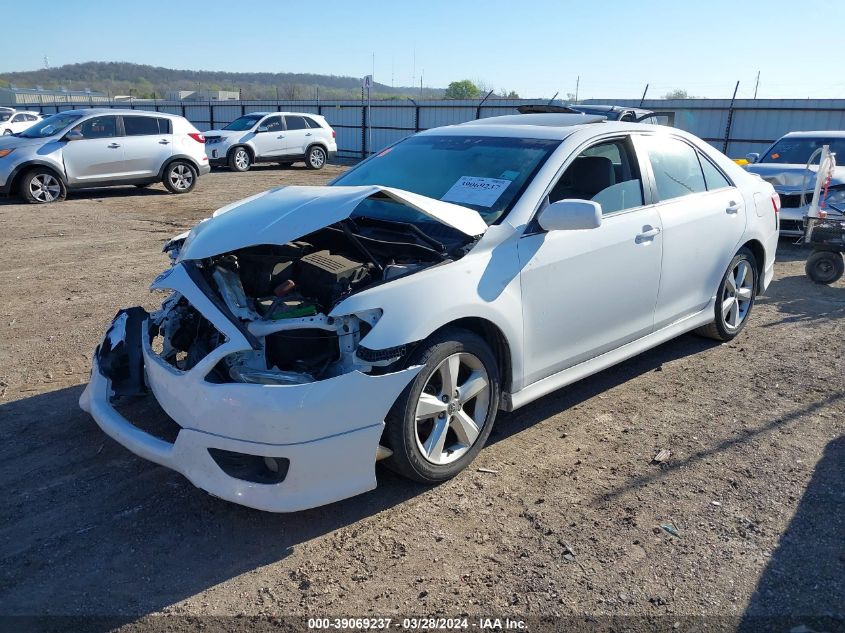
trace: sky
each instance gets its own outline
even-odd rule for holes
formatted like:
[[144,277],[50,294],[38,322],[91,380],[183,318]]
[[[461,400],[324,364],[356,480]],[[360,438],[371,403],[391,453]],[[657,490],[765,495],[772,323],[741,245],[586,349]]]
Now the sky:
[[845,24],[845,0],[819,0],[804,4],[789,0],[598,0],[588,1],[414,0],[350,0],[221,2],[159,3],[118,0],[41,0],[34,15],[29,2],[9,2],[4,10],[0,72],[41,69],[46,55],[51,66],[88,61],[122,61],[193,70],[308,72],[360,77],[374,72],[376,81],[389,85],[445,87],[452,81],[468,78],[491,89],[514,91],[527,99],[578,94],[579,98],[639,98],[648,83],[648,97],[659,97],[674,89],[684,89],[692,96],[729,99],[738,80],[740,98],[752,98],[759,70],[758,98],[837,98],[845,96],[845,76],[837,70],[841,44],[823,24]]

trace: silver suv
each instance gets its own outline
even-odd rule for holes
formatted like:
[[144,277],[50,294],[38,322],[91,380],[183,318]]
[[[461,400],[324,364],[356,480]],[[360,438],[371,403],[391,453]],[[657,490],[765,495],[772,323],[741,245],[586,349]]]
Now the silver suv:
[[133,110],[103,109],[82,109],[64,111],[48,117],[21,132],[0,138],[0,193],[7,194],[19,193],[29,203],[49,203],[64,199],[68,189],[122,185],[142,187],[161,181],[171,193],[187,193],[193,189],[199,176],[210,171],[204,136],[183,117],[163,113]]

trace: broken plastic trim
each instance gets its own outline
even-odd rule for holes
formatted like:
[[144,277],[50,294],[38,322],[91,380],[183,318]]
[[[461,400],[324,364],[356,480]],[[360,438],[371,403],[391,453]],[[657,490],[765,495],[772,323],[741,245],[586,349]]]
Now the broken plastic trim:
[[262,349],[261,343],[231,311],[218,294],[214,292],[210,285],[199,270],[194,261],[188,261],[181,262],[185,270],[191,280],[197,287],[215,306],[240,332],[247,340],[252,348],[257,351]]

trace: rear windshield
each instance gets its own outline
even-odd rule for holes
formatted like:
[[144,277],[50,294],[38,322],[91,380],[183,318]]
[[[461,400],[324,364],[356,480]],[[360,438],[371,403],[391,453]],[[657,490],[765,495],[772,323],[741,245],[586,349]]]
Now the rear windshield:
[[[393,187],[475,209],[491,225],[509,211],[539,169],[559,144],[559,140],[511,138],[476,136],[452,136],[419,135],[410,137],[379,153],[337,179],[334,185],[377,185]],[[407,222],[420,222],[422,217],[404,206],[373,202],[359,205],[357,212],[381,219],[397,219]],[[402,208],[405,217],[397,218],[398,208]]]
[[245,131],[251,129],[264,115],[251,114],[249,115],[242,116],[228,124],[222,129],[233,131]]
[[[759,162],[785,164],[798,164],[805,165],[814,151],[824,145],[829,145],[831,151],[837,154],[836,164],[845,164],[845,139],[838,138],[834,139],[828,138],[803,138],[781,138],[764,156]],[[814,162],[818,162],[817,158]]]

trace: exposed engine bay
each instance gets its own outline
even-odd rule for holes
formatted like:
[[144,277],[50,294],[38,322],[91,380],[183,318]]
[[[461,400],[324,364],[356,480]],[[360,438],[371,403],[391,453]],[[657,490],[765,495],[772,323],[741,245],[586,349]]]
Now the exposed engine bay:
[[[376,373],[398,361],[404,350],[358,356],[359,342],[379,320],[382,310],[340,317],[328,316],[334,306],[353,293],[462,257],[472,247],[472,240],[456,239],[444,244],[426,234],[414,225],[366,218],[347,219],[285,244],[251,246],[198,261],[182,262],[191,267],[196,284],[237,322],[253,344],[253,350],[229,354],[206,376],[208,381],[271,384],[304,384],[356,370]],[[155,351],[178,370],[188,371],[225,340],[222,334],[182,296],[174,292],[150,318]],[[164,246],[176,265],[184,238],[179,237]]]

